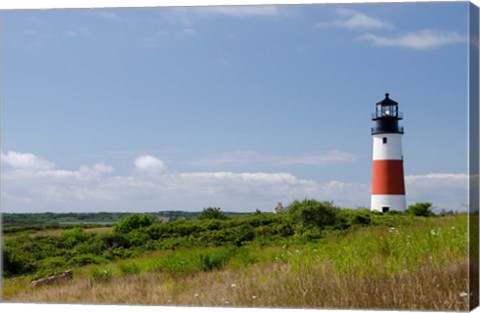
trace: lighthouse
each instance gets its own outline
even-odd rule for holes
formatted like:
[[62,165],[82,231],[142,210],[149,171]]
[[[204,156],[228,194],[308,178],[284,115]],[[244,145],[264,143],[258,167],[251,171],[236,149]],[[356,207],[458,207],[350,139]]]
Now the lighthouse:
[[385,213],[391,210],[402,211],[406,210],[406,203],[403,164],[402,144],[401,140],[404,132],[403,127],[399,127],[399,120],[402,120],[403,114],[398,111],[398,103],[390,98],[387,92],[384,99],[376,104],[375,113],[372,114],[372,120],[375,121],[375,126],[370,130],[373,138],[373,158],[372,181],[371,204],[371,210]]

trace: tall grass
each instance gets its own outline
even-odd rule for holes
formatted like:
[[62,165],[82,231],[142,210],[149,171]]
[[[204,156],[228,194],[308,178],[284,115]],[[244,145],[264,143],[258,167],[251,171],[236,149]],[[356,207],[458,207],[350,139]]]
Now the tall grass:
[[[468,310],[467,220],[464,215],[441,218],[420,219],[414,223],[401,224],[397,227],[377,226],[337,232],[320,241],[305,243],[297,241],[285,241],[278,244],[262,247],[259,243],[238,247],[225,247],[156,252],[147,257],[125,260],[104,266],[98,265],[79,269],[72,282],[61,286],[49,286],[33,290],[18,291],[4,296],[6,301],[35,302],[186,305],[207,306],[236,306],[316,308],[354,308],[438,310]],[[88,273],[101,273],[102,269],[109,272],[108,279],[92,280]]]

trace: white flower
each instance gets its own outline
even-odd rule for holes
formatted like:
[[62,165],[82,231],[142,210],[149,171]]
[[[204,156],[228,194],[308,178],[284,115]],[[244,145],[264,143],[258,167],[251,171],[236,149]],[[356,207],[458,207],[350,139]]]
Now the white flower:
[[468,295],[468,293],[464,292],[460,292],[459,295],[461,297],[467,297]]
[[231,284],[231,286],[232,288],[236,288],[237,285],[235,284]]

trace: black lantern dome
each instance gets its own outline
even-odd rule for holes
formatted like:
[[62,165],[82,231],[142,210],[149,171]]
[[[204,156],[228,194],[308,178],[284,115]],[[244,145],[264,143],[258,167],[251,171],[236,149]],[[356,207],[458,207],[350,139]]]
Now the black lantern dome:
[[399,120],[403,119],[403,114],[398,111],[398,103],[395,101],[389,98],[389,93],[385,93],[385,99],[384,99],[376,104],[376,111],[372,115],[372,120],[376,122],[376,126],[372,128],[372,134],[393,133],[397,133],[404,134],[403,127],[399,127],[398,122]]

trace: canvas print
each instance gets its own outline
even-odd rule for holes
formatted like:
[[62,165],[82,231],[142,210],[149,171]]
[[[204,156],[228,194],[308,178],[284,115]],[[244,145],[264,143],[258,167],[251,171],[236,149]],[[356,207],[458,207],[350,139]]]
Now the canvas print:
[[468,2],[421,2],[415,3],[316,4],[20,10],[2,10],[1,137],[2,303],[106,304],[211,307],[468,311],[478,306],[478,7]]

